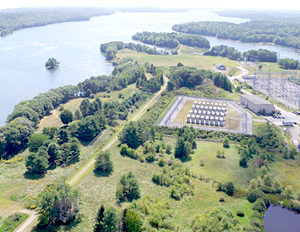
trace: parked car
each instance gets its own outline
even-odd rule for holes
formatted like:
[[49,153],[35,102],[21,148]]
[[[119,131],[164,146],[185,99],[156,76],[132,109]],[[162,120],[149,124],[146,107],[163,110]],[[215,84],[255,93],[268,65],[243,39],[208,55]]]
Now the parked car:
[[298,111],[293,111],[291,112],[297,115],[300,115],[300,112]]

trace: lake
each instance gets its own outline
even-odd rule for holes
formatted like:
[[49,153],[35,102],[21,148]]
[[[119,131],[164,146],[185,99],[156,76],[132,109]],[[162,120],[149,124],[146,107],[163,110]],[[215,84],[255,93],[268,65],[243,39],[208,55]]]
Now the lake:
[[300,214],[296,214],[293,212],[279,206],[270,206],[264,215],[264,225],[266,232],[300,232]]
[[[109,15],[95,17],[88,21],[63,23],[25,29],[16,32],[9,36],[0,38],[0,84],[1,88],[0,101],[1,112],[0,113],[0,125],[4,125],[7,115],[13,111],[13,107],[20,101],[29,99],[52,88],[70,84],[76,84],[81,81],[92,76],[104,74],[110,74],[113,68],[111,64],[105,61],[104,57],[100,54],[99,49],[100,43],[116,40],[121,40],[125,42],[131,41],[131,37],[134,33],[144,31],[170,31],[173,24],[195,21],[224,21],[238,23],[247,21],[247,19],[220,16],[213,12],[203,10],[199,11],[158,13],[141,13],[119,12]],[[256,45],[225,40],[208,37],[211,45],[222,44],[233,46],[242,51],[257,48],[265,48],[279,52],[281,57],[290,57],[300,59],[300,54],[295,50],[278,46],[266,45]],[[60,63],[59,69],[52,71],[46,70],[44,66],[49,57],[55,57]]]

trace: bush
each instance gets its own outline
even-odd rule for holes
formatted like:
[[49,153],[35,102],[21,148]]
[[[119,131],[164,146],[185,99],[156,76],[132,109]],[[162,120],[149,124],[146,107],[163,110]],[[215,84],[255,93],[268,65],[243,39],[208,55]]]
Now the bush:
[[223,151],[217,151],[217,153],[216,157],[220,159],[225,159],[226,157],[225,156],[225,152]]
[[123,144],[121,145],[120,154],[123,156],[127,156],[133,159],[138,159],[140,158],[138,154],[137,154],[135,149],[129,148],[127,144]]
[[223,139],[223,147],[225,148],[229,148],[230,146],[230,142],[228,137],[225,137],[224,141]]
[[150,163],[154,162],[155,160],[155,158],[153,154],[148,154],[146,157],[146,161]]
[[106,152],[101,152],[98,156],[96,160],[94,172],[97,174],[104,176],[106,176],[110,175],[113,171],[113,164],[110,157],[110,152],[108,151],[104,151]]
[[160,167],[164,167],[166,165],[166,161],[162,158],[160,160],[159,158],[158,164]]
[[142,231],[143,220],[142,219],[137,211],[133,209],[128,209],[130,210],[126,210],[124,214],[124,222],[126,229],[125,231],[135,232],[139,232]]
[[247,199],[250,203],[254,203],[258,198],[267,199],[267,197],[265,193],[260,190],[251,190],[249,191],[248,191],[247,195]]
[[229,196],[233,196],[235,192],[235,190],[234,186],[232,182],[228,182],[224,184],[219,183],[217,187],[217,191],[221,191],[226,193]]
[[260,198],[252,205],[252,209],[261,213],[265,211],[267,208],[267,207],[263,199],[261,198]]
[[189,195],[193,194],[193,187],[190,183],[190,173],[189,169],[180,164],[173,163],[170,167],[164,168],[162,169],[161,173],[153,175],[152,180],[155,184],[164,186],[169,187],[171,187],[170,194],[171,197],[177,200],[180,200],[185,195]]

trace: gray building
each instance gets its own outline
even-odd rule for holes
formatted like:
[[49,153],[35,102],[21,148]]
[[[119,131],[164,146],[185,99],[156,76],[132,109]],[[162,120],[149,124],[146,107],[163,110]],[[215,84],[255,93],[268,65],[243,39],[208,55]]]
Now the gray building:
[[258,96],[254,95],[242,95],[240,98],[241,104],[245,106],[252,111],[257,114],[268,115],[273,114],[275,110],[275,108],[273,104]]

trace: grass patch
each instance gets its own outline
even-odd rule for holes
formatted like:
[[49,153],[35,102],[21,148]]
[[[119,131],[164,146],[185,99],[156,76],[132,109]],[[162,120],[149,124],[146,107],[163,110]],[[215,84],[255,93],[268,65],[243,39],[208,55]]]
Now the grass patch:
[[157,119],[155,123],[157,123],[162,119],[165,114],[169,109],[174,102],[175,102],[176,98],[176,96],[174,96],[171,100],[169,104],[166,106]]
[[0,228],[0,232],[12,232],[21,224],[27,219],[29,215],[24,213],[15,213],[6,218],[4,222]]
[[[198,176],[203,177],[212,181],[223,183],[227,182],[232,181],[236,187],[243,189],[247,187],[250,179],[256,176],[254,169],[250,168],[243,168],[239,166],[239,160],[240,156],[238,153],[237,145],[231,144],[229,149],[223,148],[223,143],[210,142],[206,142],[202,141],[197,143],[197,148],[193,156],[192,161],[190,165],[191,170]],[[225,155],[225,159],[220,159],[216,157],[218,151],[224,151]],[[200,162],[202,159],[204,163],[204,166],[200,166]]]
[[298,193],[300,188],[299,174],[300,172],[300,157],[296,157],[296,159],[294,160],[286,160],[282,158],[278,161],[271,164],[271,170],[275,177],[276,177],[281,181],[284,186],[286,186],[290,185],[295,193]]

